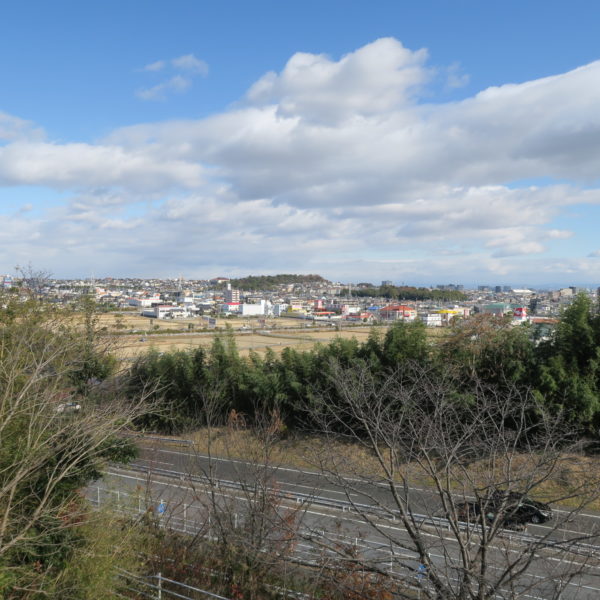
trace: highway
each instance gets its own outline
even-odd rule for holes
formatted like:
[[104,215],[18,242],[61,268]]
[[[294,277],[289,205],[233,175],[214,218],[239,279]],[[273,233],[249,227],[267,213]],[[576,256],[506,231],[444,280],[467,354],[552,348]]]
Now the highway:
[[[271,486],[277,486],[285,491],[352,503],[393,507],[394,503],[387,483],[381,481],[378,485],[360,480],[345,480],[353,488],[349,494],[348,485],[342,487],[331,477],[315,471],[284,466],[266,467],[245,461],[228,458],[211,457],[182,448],[145,444],[140,446],[141,454],[134,464],[155,470],[168,470],[187,475],[209,475],[216,479],[252,483],[256,480],[257,476],[265,477],[265,468],[269,471]],[[585,538],[583,541],[592,545],[600,545],[600,515],[588,512],[572,516],[571,511],[554,508],[554,520],[548,524],[528,525],[527,532],[540,536],[549,535],[551,539],[562,540]],[[411,507],[415,513],[433,516],[441,516],[442,510],[441,503],[438,495],[426,489],[416,487],[409,490]]]
[[[95,489],[90,488],[90,499],[101,504],[115,500],[134,512],[143,512],[151,505],[155,511],[163,501],[165,524],[188,533],[215,536],[215,525],[211,521],[205,476],[210,476],[220,507],[228,506],[233,517],[232,527],[240,525],[246,517],[259,481],[278,497],[279,518],[293,514],[298,538],[294,548],[294,557],[307,563],[348,555],[358,556],[372,567],[404,579],[408,578],[426,586],[412,539],[391,512],[390,492],[384,485],[367,485],[361,481],[354,481],[354,491],[348,492],[318,472],[287,467],[266,467],[249,462],[203,456],[184,448],[142,443],[140,456],[128,470],[113,469]],[[513,598],[516,589],[522,598],[545,600],[555,598],[592,600],[600,597],[600,547],[596,546],[600,516],[589,513],[570,523],[569,513],[554,510],[558,519],[550,524],[530,526],[525,533],[505,531],[488,547],[493,556],[491,571],[505,569],[509,561],[524,553],[534,543],[533,559],[511,590],[498,589],[494,598]],[[415,518],[422,519],[422,532],[428,543],[430,565],[448,582],[460,580],[460,549],[445,520],[439,516],[439,503],[428,489],[411,489],[410,496]],[[282,528],[274,526],[272,535],[263,542],[274,545],[281,542]],[[575,570],[582,572],[575,576],[567,575]],[[559,596],[556,586],[565,586]]]

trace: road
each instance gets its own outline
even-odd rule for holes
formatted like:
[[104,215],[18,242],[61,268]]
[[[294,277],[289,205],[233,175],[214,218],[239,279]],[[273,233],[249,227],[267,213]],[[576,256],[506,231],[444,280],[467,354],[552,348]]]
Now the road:
[[[142,443],[140,458],[132,465],[138,472],[112,469],[108,479],[89,496],[100,504],[118,495],[121,503],[125,498],[135,512],[143,512],[150,504],[156,511],[162,499],[165,508],[164,519],[171,526],[190,533],[216,535],[210,520],[205,489],[201,483],[203,476],[209,475],[215,483],[219,481],[218,502],[229,502],[236,526],[246,518],[257,480],[262,480],[280,496],[279,509],[300,516],[299,539],[295,549],[296,558],[308,561],[349,551],[361,553],[364,559],[383,571],[423,579],[414,545],[405,530],[392,518],[386,518],[374,508],[391,506],[389,490],[383,485],[368,485],[355,480],[354,491],[348,492],[320,473],[288,467],[266,467],[246,461],[209,457],[177,447]],[[492,570],[503,569],[510,558],[525,552],[528,544],[543,537],[553,541],[577,540],[576,552],[566,552],[550,545],[542,546],[516,586],[524,598],[543,600],[554,597],[556,581],[565,581],[564,571],[581,567],[585,572],[566,583],[561,598],[593,600],[600,597],[600,547],[596,547],[599,516],[589,513],[573,522],[562,522],[567,515],[558,511],[558,522],[547,525],[530,526],[526,534],[510,532],[500,536],[490,547]],[[449,581],[458,580],[460,573],[460,551],[456,539],[448,532],[447,521],[430,517],[440,513],[435,495],[424,489],[410,489],[414,512],[430,519],[422,522],[426,537],[430,539],[430,563]],[[369,512],[368,507],[373,508],[372,522],[368,524],[353,508]],[[510,598],[509,590],[499,589],[496,598]]]
[[[250,462],[228,458],[212,457],[185,449],[155,444],[151,445],[143,444],[140,448],[141,453],[135,464],[149,468],[169,470],[182,474],[209,475],[217,479],[253,483],[257,477],[265,477],[264,469],[268,470],[272,483],[285,491],[359,504],[386,506],[394,507],[388,484],[382,482],[378,485],[358,480],[349,482],[353,489],[348,494],[348,487],[337,484],[333,478],[315,471],[284,466],[265,467]],[[584,542],[594,545],[600,545],[600,515],[587,512],[575,516],[568,510],[562,510],[554,507],[555,520],[547,524],[528,525],[528,533],[541,536],[549,535],[551,539],[562,540],[585,538]],[[438,495],[426,489],[416,487],[409,490],[411,507],[415,513],[432,516],[441,516],[442,508]]]

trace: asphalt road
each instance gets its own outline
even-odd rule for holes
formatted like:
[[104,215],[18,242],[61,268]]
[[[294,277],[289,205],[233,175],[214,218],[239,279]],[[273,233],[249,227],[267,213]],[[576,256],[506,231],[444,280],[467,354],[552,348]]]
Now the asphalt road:
[[[388,486],[383,482],[378,485],[358,480],[346,480],[346,486],[339,485],[333,478],[318,472],[283,466],[267,467],[246,461],[226,458],[210,457],[186,449],[145,444],[140,447],[141,453],[135,463],[148,468],[170,470],[186,475],[209,475],[215,479],[236,481],[252,485],[258,478],[269,479],[271,486],[294,493],[323,497],[342,502],[393,507],[394,503]],[[556,540],[578,540],[589,545],[600,545],[600,515],[588,511],[575,515],[571,511],[553,507],[553,520],[546,524],[535,525],[529,524],[526,530],[533,535],[546,536]],[[441,502],[437,494],[422,488],[410,488],[408,492],[413,513],[431,516],[443,516]]]
[[[101,504],[111,501],[140,514],[150,507],[157,513],[164,509],[161,519],[171,527],[194,534],[212,536],[217,535],[206,488],[200,483],[205,476],[221,483],[213,499],[221,508],[228,507],[233,520],[227,526],[234,528],[246,520],[258,480],[279,494],[278,513],[280,522],[270,535],[281,535],[281,523],[292,514],[301,534],[293,549],[296,558],[311,562],[325,557],[337,558],[346,551],[359,553],[367,561],[384,571],[414,578],[418,585],[427,585],[426,577],[419,570],[419,561],[407,532],[396,521],[376,514],[368,524],[351,507],[392,506],[390,492],[385,486],[353,481],[352,490],[344,489],[320,473],[288,467],[267,467],[246,461],[209,457],[176,447],[143,443],[140,458],[132,465],[137,471],[111,469],[111,473],[94,489],[90,487],[90,499]],[[507,563],[527,547],[529,534],[534,539],[544,536],[553,540],[578,540],[578,552],[565,552],[557,548],[545,547],[537,551],[533,560],[516,584],[517,591],[527,600],[545,600],[556,597],[557,581],[565,585],[560,598],[576,600],[600,599],[600,547],[596,547],[600,516],[588,513],[571,522],[568,513],[554,509],[556,520],[546,525],[529,526],[526,535],[507,531],[490,546],[492,571],[506,568]],[[460,577],[460,548],[442,520],[424,523],[431,562],[447,581],[458,581]],[[409,493],[414,512],[427,516],[439,515],[439,501],[429,489],[411,489]],[[582,573],[567,581],[565,573],[581,567]],[[512,598],[510,590],[499,589],[496,598]],[[276,544],[278,540],[267,536],[266,543]]]

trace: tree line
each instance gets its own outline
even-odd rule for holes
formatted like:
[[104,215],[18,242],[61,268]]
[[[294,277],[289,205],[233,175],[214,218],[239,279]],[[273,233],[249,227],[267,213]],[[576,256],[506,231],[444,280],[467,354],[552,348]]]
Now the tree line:
[[462,292],[454,290],[448,290],[432,289],[421,287],[418,288],[410,286],[398,286],[384,285],[386,286],[358,288],[350,290],[346,287],[341,291],[341,295],[348,295],[350,292],[353,297],[371,297],[384,298],[388,300],[413,301],[421,301],[428,300],[448,302],[457,302],[466,300],[467,296]]
[[539,339],[532,325],[512,326],[509,319],[480,314],[454,325],[445,336],[430,338],[421,322],[400,322],[385,331],[374,326],[366,342],[338,338],[327,344],[320,344],[309,350],[286,348],[279,355],[269,349],[262,355],[252,351],[247,357],[240,357],[232,331],[216,336],[210,348],[162,353],[152,350],[138,358],[128,374],[129,393],[133,396],[150,387],[154,390],[152,400],[162,408],[144,417],[143,426],[165,432],[181,432],[196,426],[201,418],[202,397],[209,391],[219,390],[222,398],[221,408],[224,415],[233,410],[248,416],[277,412],[287,428],[301,427],[315,399],[334,392],[332,368],[367,368],[375,379],[383,379],[393,370],[399,377],[416,366],[440,377],[449,370],[453,372],[456,398],[467,399],[470,382],[476,381],[500,389],[511,387],[529,391],[547,408],[564,415],[570,424],[588,435],[596,436],[600,420],[600,316],[597,305],[584,295],[579,295],[564,312],[550,339]]
[[[236,289],[260,291],[267,291],[276,289],[279,285],[290,284],[294,284],[315,283],[313,282],[323,283],[327,281],[319,275],[315,274],[302,275],[296,274],[280,274],[276,275],[263,275],[259,276],[251,275],[242,278],[232,279],[228,282]],[[223,283],[220,287],[224,287]]]

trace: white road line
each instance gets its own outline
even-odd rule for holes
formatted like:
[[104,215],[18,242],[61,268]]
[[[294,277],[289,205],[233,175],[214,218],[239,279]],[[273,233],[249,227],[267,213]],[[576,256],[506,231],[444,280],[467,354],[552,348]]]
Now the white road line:
[[[318,489],[322,492],[327,492],[333,494],[338,494],[345,497],[348,495],[345,492],[327,488],[317,488],[310,486],[300,484],[283,482],[289,485],[296,487],[303,487],[314,490]],[[248,465],[253,464],[245,461],[233,459],[210,457],[206,455],[196,455],[203,458],[225,462],[229,462]],[[323,475],[316,472],[300,470],[282,467],[271,467],[275,471],[280,470],[313,475],[323,477]],[[158,452],[182,455],[192,459],[194,455],[169,450],[157,449]],[[580,535],[584,534],[584,532],[561,528],[554,531]],[[430,490],[419,488],[408,488],[414,491],[430,492]],[[600,518],[600,515],[594,515],[582,514],[577,516]],[[553,530],[552,527],[541,525],[535,525],[539,528]],[[558,509],[555,509],[555,512],[569,514],[571,512]],[[351,493],[350,496],[360,498],[360,494]],[[175,463],[160,463],[171,465]],[[363,482],[363,480],[352,480]],[[177,471],[178,473],[185,474],[185,473]],[[382,486],[386,484],[376,484]]]
[[160,464],[172,466],[174,465],[174,463],[162,461],[160,461],[153,459],[142,458],[140,457],[135,460],[142,461],[152,464],[150,465],[159,464]]
[[[137,481],[148,482],[148,477],[126,475],[118,472],[109,471],[109,474],[127,479],[132,479]],[[182,489],[193,490],[188,486],[182,486],[181,483],[173,484],[158,480],[152,480],[155,484]],[[345,517],[343,511],[341,515],[338,515],[339,509],[332,509],[332,513],[336,514],[338,519],[351,523],[365,524],[360,520],[352,519]],[[406,531],[403,528],[384,524],[378,524],[379,528],[395,531]],[[321,516],[331,516],[331,513],[318,512],[314,510],[305,509],[305,513]],[[228,496],[242,500],[248,500],[243,497],[225,493],[220,495]],[[433,537],[439,537],[434,534],[430,534],[425,531],[425,535]],[[452,542],[452,538],[446,538],[442,536],[444,540],[445,538]],[[156,476],[161,478],[161,474],[155,474]],[[581,535],[581,532],[572,532],[580,535]],[[564,532],[568,530],[556,530]],[[169,477],[163,475],[162,477]]]
[[[352,493],[348,494],[344,491],[327,488],[315,488],[317,487],[291,482],[281,482],[287,486],[310,489],[311,490],[316,490],[328,492],[332,494],[337,494],[346,497],[353,497],[360,498],[361,494]],[[178,466],[174,463],[172,463],[157,461],[152,462],[163,464],[174,466]],[[173,471],[182,475],[190,475],[190,473],[179,471]],[[291,470],[289,469],[281,469],[278,467],[272,467],[273,471],[284,470]],[[150,459],[139,458],[136,460],[142,460],[146,462],[151,462]],[[239,461],[227,461],[230,462],[239,462],[243,464],[250,464]],[[218,459],[222,461],[227,459]],[[160,451],[163,452],[171,452],[169,451]]]
[[[128,475],[109,470],[108,474],[121,478],[139,481],[148,481],[136,475]],[[569,582],[568,585],[600,592],[600,588],[573,582]],[[160,481],[154,481],[154,483],[160,486],[171,487],[175,487],[180,490],[187,489],[179,484],[173,484]],[[382,524],[378,524],[378,527],[394,531],[405,532],[406,530],[401,528]],[[330,514],[307,509],[305,512],[312,515],[330,517]],[[377,540],[370,540],[367,538],[358,538],[362,542],[384,545],[385,542],[381,542]],[[365,523],[356,519],[342,518],[341,520],[350,523],[357,523],[365,526]],[[499,551],[518,552],[518,551],[505,548],[498,548],[490,545],[490,549],[494,549]],[[539,579],[544,579],[543,577],[534,573],[528,573],[527,576]],[[427,532],[423,532],[425,536],[438,538],[440,537]],[[442,539],[451,542],[457,541],[442,535]],[[524,596],[534,599],[540,597],[524,594]],[[240,500],[246,500],[242,497],[232,496]],[[432,554],[432,556],[443,558],[442,556]],[[409,557],[409,555],[404,554],[401,556]],[[360,544],[364,547],[369,547],[362,544]],[[545,600],[542,597],[538,600]],[[193,502],[189,507],[193,507]],[[405,551],[409,549],[401,548]],[[495,569],[499,568],[491,565]],[[590,566],[592,569],[597,567]],[[543,557],[546,559],[551,557]],[[400,554],[395,555],[400,557]],[[123,493],[130,495],[126,492]]]

